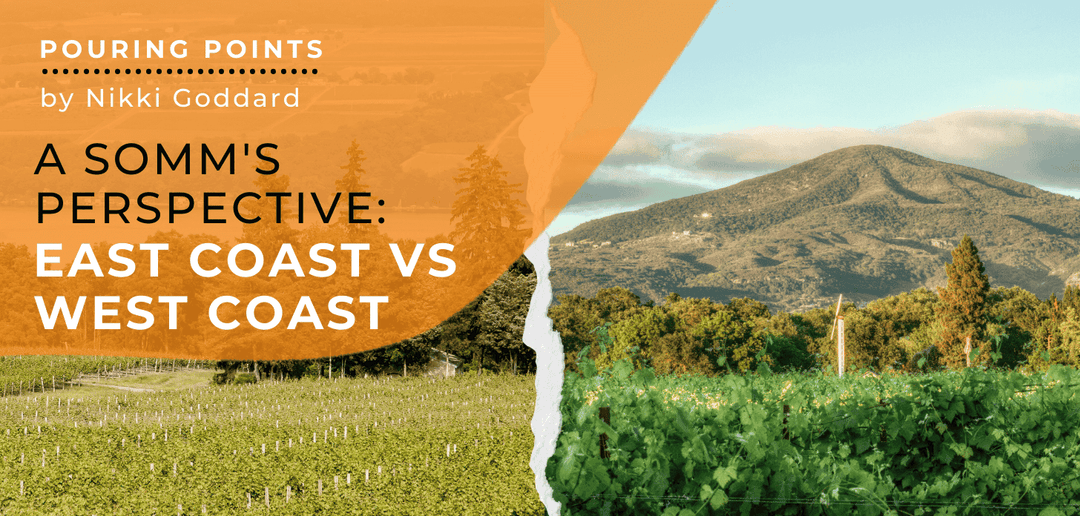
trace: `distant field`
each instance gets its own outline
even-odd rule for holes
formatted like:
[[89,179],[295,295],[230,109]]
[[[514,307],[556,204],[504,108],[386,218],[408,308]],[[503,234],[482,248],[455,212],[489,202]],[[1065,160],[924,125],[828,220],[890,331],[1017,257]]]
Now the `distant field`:
[[213,377],[216,371],[208,369],[194,369],[163,373],[155,373],[151,372],[141,373],[116,379],[100,380],[87,379],[79,382],[79,386],[76,392],[83,397],[94,397],[95,393],[99,395],[117,394],[119,392],[159,392],[205,388],[211,386]]
[[66,382],[75,378],[82,374],[95,374],[102,371],[124,369],[134,367],[143,363],[143,359],[108,357],[76,356],[66,357],[44,356],[0,356],[0,393],[7,395],[19,394],[27,392],[42,392],[63,389]]

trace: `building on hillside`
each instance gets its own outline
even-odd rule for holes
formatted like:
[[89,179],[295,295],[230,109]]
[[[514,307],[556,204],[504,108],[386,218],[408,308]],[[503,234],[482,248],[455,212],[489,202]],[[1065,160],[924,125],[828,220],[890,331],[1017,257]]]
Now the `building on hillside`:
[[1080,287],[1080,272],[1076,272],[1071,275],[1066,281],[1066,287]]
[[944,249],[948,250],[955,246],[947,240],[931,239],[930,242],[932,246],[937,248]]
[[437,349],[432,348],[430,356],[431,359],[424,374],[427,376],[444,378],[447,377],[455,376],[459,368],[464,363],[459,357]]

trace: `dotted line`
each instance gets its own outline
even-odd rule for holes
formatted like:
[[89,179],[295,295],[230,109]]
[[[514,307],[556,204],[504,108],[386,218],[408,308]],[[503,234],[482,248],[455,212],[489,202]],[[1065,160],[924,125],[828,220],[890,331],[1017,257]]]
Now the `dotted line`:
[[[139,75],[143,74],[150,75],[170,75],[174,74],[179,75],[200,75],[207,74],[212,75],[217,74],[222,75],[269,74],[274,75],[278,74],[285,75],[290,74],[294,75],[299,74],[305,75],[309,73],[309,69],[278,69],[231,68],[227,70],[222,68],[216,69],[194,69],[190,68],[186,69],[180,68],[175,69],[170,68],[164,69],[159,68],[155,69],[148,68],[144,69],[139,68],[135,69],[104,69],[96,68],[92,70],[87,68],[81,69],[55,69],[42,69],[43,75],[52,74],[56,75],[61,74],[88,75],[92,74],[97,75],[102,74],[129,75],[134,74]],[[318,69],[310,69],[312,75],[318,75]]]

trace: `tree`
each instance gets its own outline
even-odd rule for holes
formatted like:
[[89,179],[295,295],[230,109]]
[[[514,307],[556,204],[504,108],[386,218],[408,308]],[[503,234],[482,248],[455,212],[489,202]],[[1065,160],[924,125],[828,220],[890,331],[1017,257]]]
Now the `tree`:
[[849,371],[864,368],[871,368],[880,371],[890,366],[903,364],[905,356],[899,344],[899,339],[894,332],[894,324],[885,315],[872,310],[857,310],[845,316],[846,333],[845,338],[846,366]]
[[578,354],[583,349],[588,347],[593,359],[598,351],[598,337],[593,330],[599,327],[604,321],[600,316],[597,302],[593,299],[571,294],[557,296],[558,303],[552,304],[549,309],[548,316],[552,320],[553,329],[560,334],[565,356],[565,368],[575,368]]
[[717,366],[712,352],[704,347],[703,342],[693,338],[686,330],[680,330],[662,336],[651,346],[652,366],[658,374],[696,374],[711,375],[716,373]]
[[824,336],[825,330],[805,321],[802,315],[782,312],[764,321],[760,334],[764,336],[766,353],[772,359],[771,366],[778,371],[804,370],[813,367],[813,360],[808,350],[813,339]]
[[605,321],[617,322],[634,313],[641,307],[641,301],[639,296],[631,291],[622,287],[611,287],[601,290],[596,294],[595,299],[598,305],[599,313],[600,318]]
[[[929,290],[921,288],[912,291],[876,300],[868,304],[864,310],[857,310],[850,306],[845,312],[847,334],[846,346],[847,353],[846,364],[852,370],[864,367],[871,367],[877,370],[899,367],[908,362],[911,357],[931,346],[936,340],[937,333],[931,336],[938,296]],[[827,350],[835,350],[835,341],[827,340]]]
[[721,310],[703,319],[690,330],[691,337],[702,344],[702,348],[707,350],[715,357],[725,357],[728,369],[733,370],[746,371],[752,369],[756,365],[755,360],[757,354],[764,346],[764,340],[754,332],[753,322],[741,320],[733,311]]
[[761,318],[767,318],[771,317],[771,313],[767,305],[759,301],[745,297],[739,298],[731,299],[725,308],[730,311],[738,318],[745,321],[751,321]]
[[[717,312],[722,306],[707,298],[680,298],[664,305],[670,312],[678,316],[686,327],[693,327],[700,323],[703,319]],[[673,299],[670,295],[668,299]]]
[[335,181],[335,186],[337,191],[346,194],[350,192],[365,192],[370,191],[370,187],[363,183],[362,178],[366,171],[363,168],[363,163],[366,159],[364,152],[354,139],[347,150],[348,164],[339,167],[345,171],[341,178]]
[[[479,310],[479,334],[474,345],[480,349],[481,357],[489,356],[502,362],[501,370],[509,369],[516,375],[522,355],[528,357],[531,350],[523,342],[525,321],[536,282],[535,272],[523,274],[521,270],[512,268],[503,274],[483,292]],[[518,261],[528,263],[528,269],[532,269],[531,264],[522,256]]]
[[1050,317],[1049,307],[1033,294],[1019,287],[1006,288],[998,287],[991,290],[987,300],[987,339],[991,342],[994,352],[999,353],[1001,357],[999,365],[1014,367],[1026,360],[1028,364],[1033,364],[1042,359],[1040,350],[1046,349],[1039,344],[1046,342],[1047,321]]
[[1080,291],[1072,285],[1066,285],[1062,300],[1062,309],[1066,310],[1070,308],[1075,309],[1080,309]]
[[597,363],[598,368],[603,369],[610,366],[624,358],[633,360],[635,368],[640,368],[646,366],[651,358],[651,346],[662,337],[675,331],[678,323],[677,319],[660,307],[653,307],[630,316],[612,325],[610,331],[613,342],[612,346],[599,356]]
[[937,347],[948,367],[962,367],[967,363],[964,351],[966,338],[970,338],[973,350],[979,348],[982,359],[989,358],[989,348],[983,340],[983,335],[986,324],[986,303],[989,292],[989,282],[984,266],[979,257],[978,250],[969,236],[965,235],[960,243],[952,252],[953,263],[946,266],[948,281],[945,289],[939,289],[940,301],[936,317],[943,327],[938,339]]
[[508,183],[506,178],[508,174],[496,158],[487,155],[482,145],[478,145],[476,149],[467,159],[469,163],[453,181],[462,186],[452,207],[451,219],[457,222],[449,237],[460,245],[460,254],[473,268],[478,276],[495,268],[502,268],[522,253],[528,230],[519,229],[525,220],[522,211],[527,206],[515,197],[522,192],[520,185]]
[[[340,203],[347,207],[350,193],[371,192],[371,187],[362,181],[366,171],[363,167],[363,163],[367,158],[354,139],[347,150],[348,163],[339,167],[345,171],[340,179],[335,180],[335,189],[342,194]],[[344,228],[346,238],[352,241],[359,241],[367,228],[365,224],[349,224],[349,216],[338,216],[333,223]],[[343,214],[348,210],[337,210]]]
[[[356,376],[364,374],[393,374],[404,375],[409,374],[415,376],[424,373],[430,361],[432,347],[430,331],[391,345],[364,352],[345,356],[344,360],[333,358],[335,364],[348,362],[344,367],[346,372]],[[334,375],[339,374],[336,366]]]

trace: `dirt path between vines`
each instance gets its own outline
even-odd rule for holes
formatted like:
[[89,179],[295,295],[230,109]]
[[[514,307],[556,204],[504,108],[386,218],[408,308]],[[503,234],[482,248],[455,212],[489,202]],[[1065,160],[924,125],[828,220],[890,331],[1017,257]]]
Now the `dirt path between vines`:
[[103,387],[133,392],[157,392],[153,389],[132,387],[102,383],[82,382],[78,382],[75,386],[82,386]]

